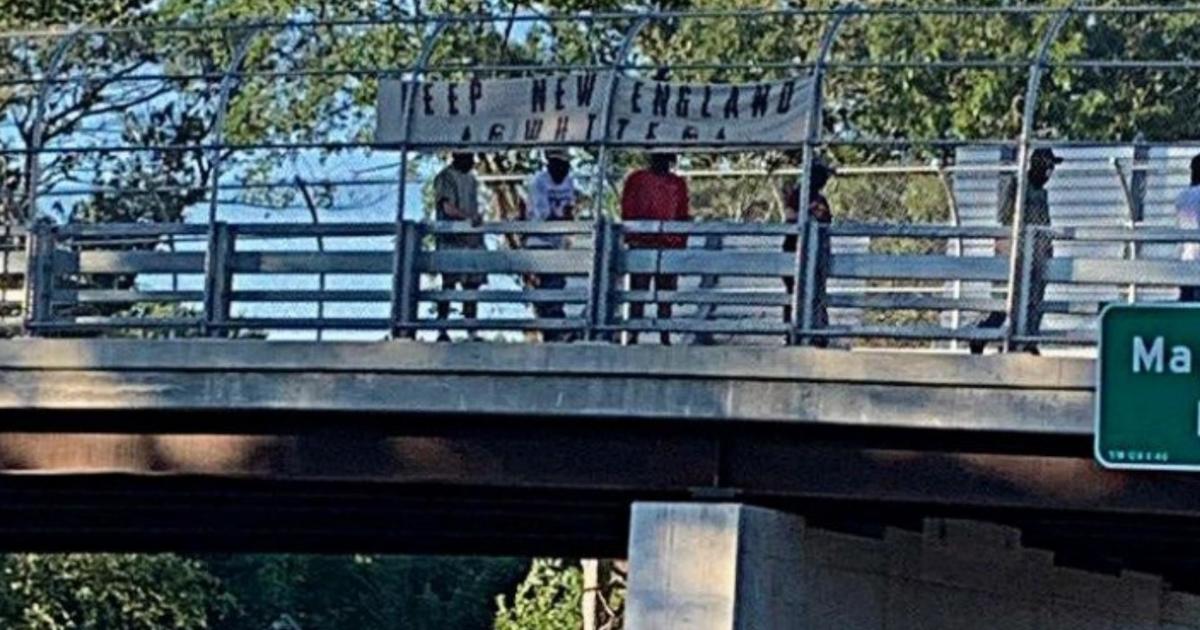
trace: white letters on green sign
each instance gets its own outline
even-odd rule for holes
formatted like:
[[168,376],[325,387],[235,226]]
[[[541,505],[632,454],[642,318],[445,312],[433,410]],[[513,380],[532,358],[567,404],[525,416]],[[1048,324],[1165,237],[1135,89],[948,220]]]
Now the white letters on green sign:
[[[1133,341],[1133,353],[1132,372],[1137,373],[1146,372],[1160,374],[1164,372],[1165,342],[1163,337],[1155,337],[1149,346],[1141,336],[1134,336]],[[1166,363],[1166,367],[1172,374],[1190,374],[1192,369],[1192,358],[1190,349],[1186,346],[1176,345],[1171,348],[1171,357]]]

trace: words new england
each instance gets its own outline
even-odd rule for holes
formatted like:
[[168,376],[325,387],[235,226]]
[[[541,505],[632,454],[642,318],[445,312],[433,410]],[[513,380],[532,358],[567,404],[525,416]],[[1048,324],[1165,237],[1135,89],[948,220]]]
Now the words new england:
[[397,80],[381,81],[377,141],[387,143],[434,144],[505,143],[509,144],[592,143],[606,137],[613,144],[650,145],[673,145],[802,141],[811,99],[811,80],[805,77],[782,81],[740,85],[716,84],[680,84],[650,81],[598,72],[521,79],[444,81],[416,83]]

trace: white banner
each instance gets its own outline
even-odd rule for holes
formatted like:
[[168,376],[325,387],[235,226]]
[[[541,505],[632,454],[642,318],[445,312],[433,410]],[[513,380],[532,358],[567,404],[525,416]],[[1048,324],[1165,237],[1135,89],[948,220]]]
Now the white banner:
[[[537,146],[553,143],[586,144],[599,142],[604,136],[605,109],[612,83],[612,73],[603,72],[520,79],[445,81],[416,83],[409,145],[430,148],[443,147],[484,148],[488,145]],[[791,80],[740,85],[712,84],[675,84],[622,77],[618,79],[609,117],[608,137],[611,144],[684,149],[776,143],[803,143],[813,89],[810,77],[799,77]],[[406,139],[406,95],[412,84],[397,78],[380,83],[376,142],[401,145]]]

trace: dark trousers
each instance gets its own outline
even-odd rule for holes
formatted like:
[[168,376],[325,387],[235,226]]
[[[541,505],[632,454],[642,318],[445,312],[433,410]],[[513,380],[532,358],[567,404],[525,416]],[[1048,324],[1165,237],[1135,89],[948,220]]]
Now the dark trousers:
[[[481,288],[487,281],[487,274],[455,273],[443,273],[441,282],[442,290],[452,291],[456,289],[466,291],[475,291]],[[481,235],[444,235],[437,238],[436,249],[440,251],[457,250],[486,250],[485,242]],[[477,318],[477,303],[473,301],[462,301],[462,307],[463,319],[472,320]],[[449,318],[452,304],[448,301],[439,301],[436,305],[436,315],[438,320],[445,320]],[[439,335],[439,340],[448,340],[446,329],[442,329]]]
[[[650,291],[652,283],[655,291],[676,291],[678,286],[678,276],[671,274],[630,274],[630,281],[631,291]],[[641,302],[630,302],[629,307],[629,319],[640,319],[644,317],[645,304]],[[658,319],[670,319],[672,314],[672,304],[660,302],[657,306],[657,313]],[[669,333],[664,332],[660,334],[661,343],[667,346],[670,342]],[[634,333],[629,336],[630,343],[637,343],[638,334]]]
[[[670,274],[631,274],[630,279],[631,291],[650,291],[652,283],[656,291],[676,291],[678,286],[678,276]],[[630,319],[638,319],[644,317],[644,304],[640,302],[632,302],[630,306]],[[658,319],[670,319],[672,312],[672,305],[668,303],[658,303],[657,308]]]
[[[484,278],[463,274],[442,274],[442,289],[446,291],[460,290],[465,291],[477,291],[484,283]],[[477,320],[477,301],[462,301],[462,308],[463,320]],[[436,316],[438,320],[445,320],[449,319],[452,304],[448,301],[437,301],[436,306]],[[447,330],[443,328],[439,333],[439,340],[444,341],[449,339]]]
[[[533,306],[535,314],[538,319],[565,319],[565,307],[563,302],[535,302]],[[542,274],[537,276],[537,289],[560,291],[566,289],[567,279],[565,275],[556,274]],[[542,336],[543,341],[561,341],[570,339],[570,335],[563,331],[544,330]]]
[[[1029,315],[1029,324],[1028,328],[1029,334],[1034,335],[1039,332],[1043,312],[1040,306],[1045,288],[1045,282],[1035,282],[1031,289],[1031,302],[1038,305]],[[1002,327],[1008,318],[1006,313],[997,311],[989,313],[977,326],[981,329],[997,329]],[[969,346],[972,354],[982,354],[986,341],[975,340],[970,342]],[[1033,353],[1037,352],[1036,344],[1026,344],[1024,348]]]
[[[1039,333],[1044,312],[1044,298],[1047,284],[1044,273],[1045,265],[1053,256],[1052,238],[1039,234],[1033,244],[1035,259],[1032,263],[1032,272],[1030,280],[1029,293],[1028,334],[1035,335]],[[977,327],[981,329],[991,329],[1000,328],[1008,318],[1005,312],[991,312]],[[987,342],[973,340],[969,345],[972,354],[981,354]],[[1033,353],[1037,352],[1036,344],[1026,344],[1024,348]],[[1017,270],[1023,269],[1023,256],[1018,253]],[[1019,294],[1021,287],[1019,282],[1013,287]]]

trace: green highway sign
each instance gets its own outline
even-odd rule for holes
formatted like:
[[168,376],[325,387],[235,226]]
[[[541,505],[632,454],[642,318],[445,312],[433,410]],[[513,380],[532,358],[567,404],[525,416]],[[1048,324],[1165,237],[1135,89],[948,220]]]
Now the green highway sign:
[[1163,305],[1159,306],[1115,305],[1105,309],[1101,316],[1096,398],[1095,457],[1106,468],[1157,470],[1200,470],[1200,366],[1194,365],[1193,356],[1200,348],[1200,305]]

